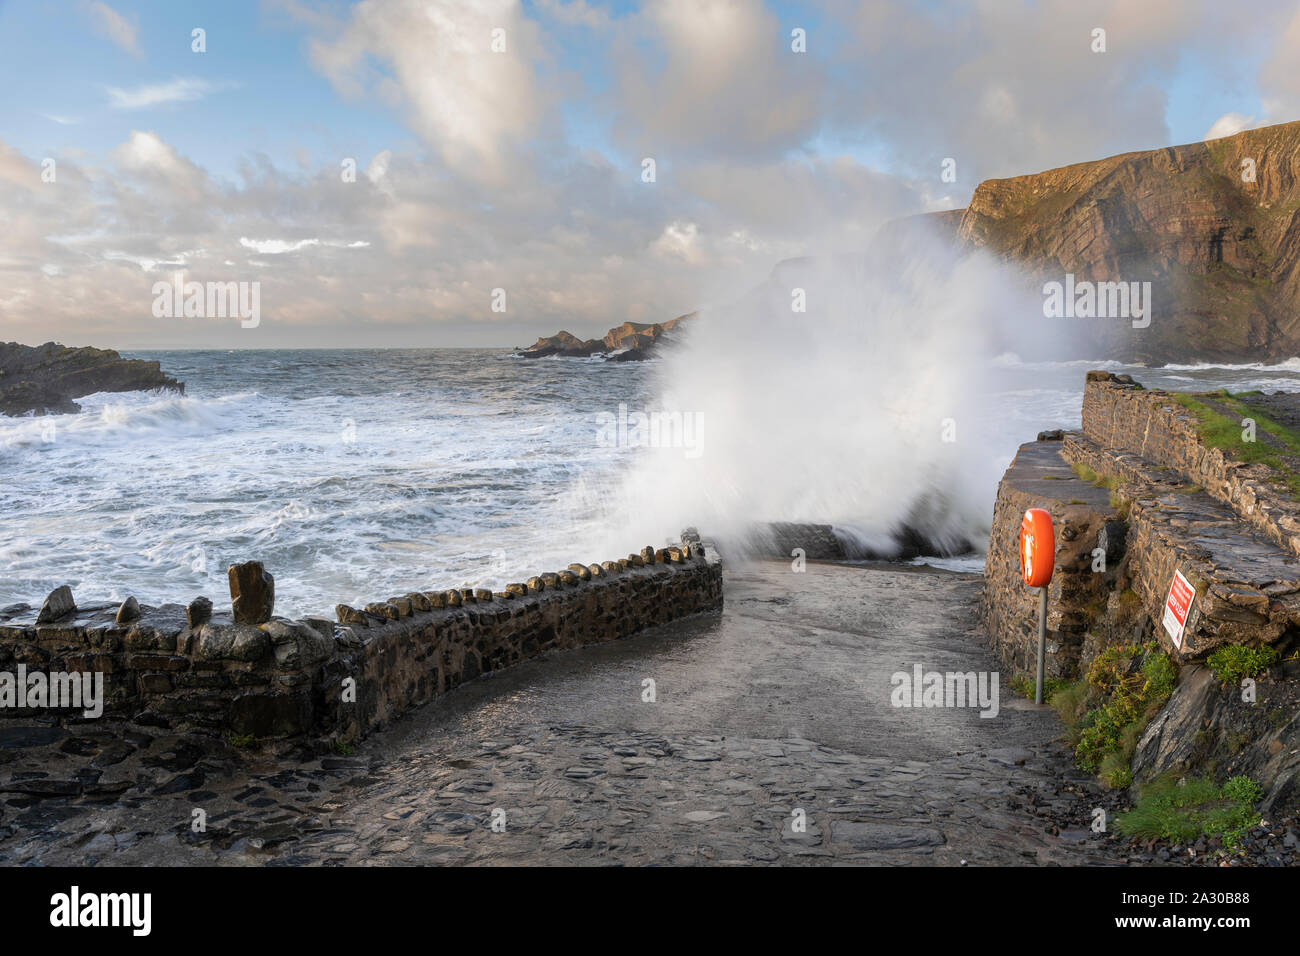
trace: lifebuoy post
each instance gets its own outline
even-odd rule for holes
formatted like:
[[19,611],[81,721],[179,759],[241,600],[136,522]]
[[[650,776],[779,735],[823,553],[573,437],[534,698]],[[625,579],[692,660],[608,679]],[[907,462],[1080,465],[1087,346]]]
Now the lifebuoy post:
[[1026,512],[1022,521],[1020,533],[1020,561],[1023,579],[1027,587],[1039,588],[1039,611],[1035,703],[1042,705],[1044,696],[1046,625],[1048,587],[1053,573],[1055,552],[1054,529],[1050,514],[1042,508],[1030,508]]

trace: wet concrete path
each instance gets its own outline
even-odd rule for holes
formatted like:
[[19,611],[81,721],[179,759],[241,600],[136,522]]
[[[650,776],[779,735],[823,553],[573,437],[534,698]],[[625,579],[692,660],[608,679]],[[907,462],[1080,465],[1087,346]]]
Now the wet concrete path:
[[[1109,862],[1107,849],[1086,831],[1096,791],[1066,759],[1054,714],[1027,706],[1002,682],[999,715],[981,719],[978,709],[892,707],[890,676],[897,671],[992,672],[996,663],[974,627],[980,578],[921,569],[810,564],[803,574],[775,561],[728,572],[725,610],[607,645],[548,655],[464,686],[363,742],[352,756],[244,768],[222,749],[177,754],[174,739],[138,740],[138,752],[108,768],[95,783],[109,795],[45,796],[1,814],[0,859],[7,863],[296,865],[765,863],[1008,864]],[[1065,816],[1079,828],[1050,836],[1048,820]],[[204,833],[190,827],[195,808],[207,814]],[[76,776],[76,753],[53,777]],[[112,794],[115,780],[134,785]]]

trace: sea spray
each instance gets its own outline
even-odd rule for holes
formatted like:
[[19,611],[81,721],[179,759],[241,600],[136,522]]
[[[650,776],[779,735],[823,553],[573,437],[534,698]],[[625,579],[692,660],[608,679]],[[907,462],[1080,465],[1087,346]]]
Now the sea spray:
[[1000,380],[993,360],[1013,344],[1028,353],[1041,353],[1051,337],[1030,284],[979,253],[962,253],[919,230],[911,230],[883,254],[794,260],[780,264],[764,285],[733,306],[704,310],[676,348],[667,349],[658,370],[662,405],[709,421],[707,436],[694,458],[647,448],[606,503],[619,514],[611,532],[620,540],[658,541],[678,527],[693,524],[731,542],[743,540],[756,522],[830,522],[847,545],[888,553],[903,529],[948,553],[987,542],[993,491],[1024,428],[1007,420],[996,396]]

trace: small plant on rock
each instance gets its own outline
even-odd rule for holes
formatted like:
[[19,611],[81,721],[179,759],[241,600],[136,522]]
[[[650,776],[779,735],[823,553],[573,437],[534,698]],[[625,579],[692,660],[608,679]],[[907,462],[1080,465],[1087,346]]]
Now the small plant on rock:
[[[1149,721],[1168,700],[1176,680],[1176,668],[1155,642],[1143,646],[1119,645],[1105,649],[1092,663],[1085,682],[1086,700],[1099,700],[1097,705],[1076,717],[1071,734],[1079,766],[1089,772],[1100,773],[1110,786],[1122,787],[1131,782],[1130,766],[1137,742]],[[1077,715],[1081,692],[1073,690],[1062,703],[1071,706]],[[1069,729],[1071,725],[1065,713],[1058,707]]]
[[1234,848],[1247,831],[1258,824],[1261,818],[1255,807],[1264,794],[1256,782],[1245,776],[1232,777],[1221,787],[1206,779],[1190,779],[1180,782],[1166,775],[1141,788],[1138,804],[1130,811],[1119,815],[1116,820],[1116,830],[1127,835],[1184,842],[1204,837],[1219,837],[1226,848]]
[[1237,645],[1229,645],[1220,648],[1209,656],[1208,663],[1214,675],[1220,682],[1236,686],[1245,678],[1257,676],[1279,661],[1280,655],[1274,647],[1268,646],[1253,649]]

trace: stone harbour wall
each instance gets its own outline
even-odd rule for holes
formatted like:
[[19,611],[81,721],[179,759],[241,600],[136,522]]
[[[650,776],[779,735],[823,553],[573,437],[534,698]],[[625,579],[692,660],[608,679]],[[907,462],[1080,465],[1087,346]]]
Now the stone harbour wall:
[[1147,390],[1127,376],[1118,377],[1102,370],[1087,373],[1082,411],[1082,435],[1110,453],[1136,455],[1154,467],[1171,469],[1232,510],[1243,523],[1293,555],[1300,557],[1300,512],[1295,503],[1270,484],[1268,466],[1246,464],[1227,457],[1222,450],[1206,446],[1199,436],[1196,417],[1163,390]]
[[[186,605],[141,606],[132,597],[121,604],[77,606],[68,587],[57,588],[38,610],[22,604],[0,609],[0,675],[83,673],[103,675],[104,717],[180,731],[207,729],[253,739],[307,736],[322,742],[353,741],[463,682],[545,652],[618,639],[685,616],[721,608],[723,600],[721,559],[689,529],[678,546],[644,550],[621,559],[541,574],[499,592],[477,589],[413,592],[357,608],[339,604],[336,621],[317,618],[294,620],[273,616],[274,580],[257,561],[230,567],[232,612],[214,613],[212,602],[202,597]],[[6,704],[0,685],[0,719],[44,717],[70,724],[89,719],[79,711]]]
[[[1048,594],[1048,675],[1073,680],[1084,676],[1094,656],[1111,645],[1141,645],[1155,638],[1178,669],[1171,699],[1141,733],[1130,768],[1139,782],[1170,772],[1212,775],[1218,782],[1238,773],[1250,776],[1264,788],[1263,810],[1268,813],[1300,806],[1300,661],[1288,658],[1300,642],[1300,562],[1285,529],[1295,503],[1276,496],[1265,469],[1241,465],[1202,444],[1194,417],[1169,397],[1107,372],[1090,372],[1086,381],[1082,432],[1045,433],[1022,447],[999,485],[986,568],[983,615],[986,633],[1007,668],[1032,678],[1036,645],[1036,601],[1020,579],[1018,541],[1020,518],[1029,506],[1050,511],[1057,533],[1055,571]],[[1206,661],[1224,645],[1273,646],[1284,659],[1256,676],[1255,696],[1246,700],[1241,686],[1216,679]],[[1196,590],[1181,642],[1176,645],[1162,623],[1164,605],[1177,570]]]
[[[1090,371],[1086,379],[1082,432],[1055,433],[1022,447],[999,486],[986,565],[984,626],[1005,665],[1024,673],[1032,672],[1036,648],[1037,603],[1019,576],[1019,520],[1028,507],[1043,507],[1051,513],[1058,533],[1055,573],[1049,589],[1048,674],[1075,679],[1098,650],[1113,640],[1130,641],[1155,636],[1178,664],[1202,661],[1219,646],[1273,644],[1288,638],[1300,621],[1300,567],[1285,531],[1294,502],[1265,507],[1261,504],[1275,493],[1258,470],[1242,465],[1203,445],[1193,416],[1163,392],[1148,391],[1128,378]],[[1179,570],[1197,591],[1181,644],[1175,644],[1160,622],[1174,572]],[[1103,479],[1102,488],[1081,479],[1076,466],[1084,466]],[[1105,552],[1104,570],[1097,570],[1097,548]]]
[[[1003,666],[1013,673],[1033,675],[1036,666],[1038,602],[1037,591],[1024,586],[1019,563],[1019,537],[1022,518],[1030,507],[1044,508],[1051,514],[1057,534],[1053,577],[1048,588],[1046,670],[1048,677],[1073,678],[1078,672],[1082,661],[1096,652],[1088,640],[1105,608],[1117,574],[1124,545],[1124,526],[1104,491],[1079,482],[1063,455],[1060,433],[1048,433],[1041,440],[1022,445],[998,488],[985,567],[985,582],[981,608],[984,627]],[[1093,572],[1094,549],[1100,547],[1108,554],[1108,571]]]

